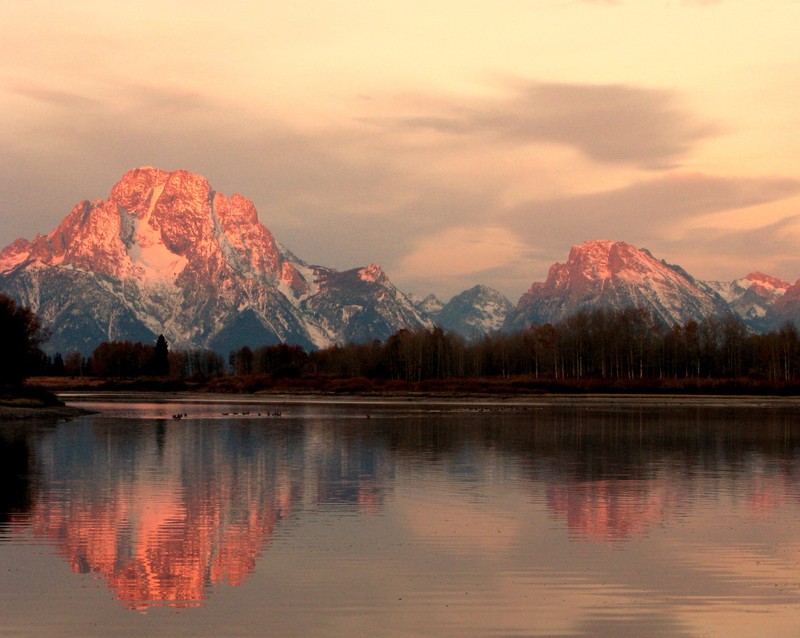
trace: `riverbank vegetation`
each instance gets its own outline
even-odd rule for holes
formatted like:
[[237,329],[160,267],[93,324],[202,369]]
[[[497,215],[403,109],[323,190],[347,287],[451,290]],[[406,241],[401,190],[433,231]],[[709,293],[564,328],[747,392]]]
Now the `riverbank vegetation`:
[[20,305],[7,296],[0,295],[0,420],[24,418],[31,414],[38,414],[64,406],[53,394],[41,388],[24,386],[24,382],[27,377],[40,371],[44,355],[40,346],[46,342],[49,336],[37,315],[28,308]]
[[209,351],[168,351],[161,337],[156,345],[125,342],[101,343],[88,358],[75,353],[42,358],[39,373],[51,376],[51,385],[61,385],[145,389],[200,389],[229,392],[285,391],[348,393],[414,392],[460,394],[482,393],[503,394],[569,392],[748,394],[800,394],[800,335],[792,323],[765,334],[752,333],[738,318],[711,319],[663,329],[643,310],[631,308],[619,311],[601,309],[580,313],[555,324],[543,324],[517,333],[495,333],[472,341],[438,328],[431,330],[401,330],[384,341],[330,347],[308,352],[298,346],[279,344],[240,348],[224,357]]

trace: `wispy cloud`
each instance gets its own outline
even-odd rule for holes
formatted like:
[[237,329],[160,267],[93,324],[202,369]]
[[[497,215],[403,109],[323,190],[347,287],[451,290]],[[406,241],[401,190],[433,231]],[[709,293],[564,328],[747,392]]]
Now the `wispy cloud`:
[[[723,0],[679,0],[679,5],[686,6],[708,6],[722,3]],[[589,4],[609,6],[616,6],[624,4],[624,0],[574,0],[578,3],[583,4]],[[669,5],[670,3],[665,0],[665,4]],[[630,2],[627,4],[634,4],[634,2]]]
[[777,201],[800,194],[800,179],[777,177],[749,178],[726,177],[698,174],[670,174],[664,177],[636,183],[613,190],[555,199],[529,202],[508,210],[507,222],[524,237],[541,242],[563,241],[563,237],[574,237],[574,243],[593,238],[650,240],[660,238],[682,221],[710,213],[745,208]]
[[509,229],[496,226],[485,227],[452,227],[418,239],[409,252],[398,262],[398,274],[403,277],[414,278],[429,276],[434,271],[438,277],[459,277],[466,276],[475,277],[492,270],[513,265],[528,252],[528,247]]
[[661,169],[678,163],[697,142],[722,132],[717,123],[703,121],[683,106],[679,96],[673,92],[622,85],[603,85],[515,81],[508,95],[489,100],[455,101],[425,99],[420,101],[418,112],[368,121],[396,130],[428,130],[445,135],[488,136],[514,145],[562,144],[579,150],[594,161],[605,163],[625,163],[648,169]]
[[[800,256],[797,252],[797,246],[800,239],[800,215],[790,215],[776,221],[752,228],[732,230],[723,228],[707,227],[696,228],[690,235],[683,237],[678,241],[662,242],[665,254],[690,254],[691,263],[684,263],[699,272],[713,273],[721,268],[733,272],[738,268],[738,276],[744,276],[750,271],[759,270],[772,274],[784,272],[793,283],[800,272]],[[742,264],[742,255],[758,255],[757,260],[752,260],[747,264]]]
[[33,100],[37,102],[60,108],[71,109],[83,109],[98,104],[98,100],[95,98],[59,89],[40,86],[28,82],[26,83],[18,83],[9,87],[8,91],[12,94]]
[[[449,294],[479,282],[496,286],[514,297],[553,262],[564,258],[571,244],[598,238],[622,239],[650,248],[667,247],[675,226],[709,213],[760,205],[800,194],[800,180],[780,177],[731,177],[657,170],[691,158],[697,144],[720,130],[683,106],[678,93],[631,86],[515,81],[493,98],[409,95],[363,101],[356,121],[344,117],[310,125],[272,113],[249,111],[198,89],[141,82],[118,82],[86,100],[81,94],[31,84],[20,87],[16,98],[53,105],[0,131],[0,186],[9,215],[0,217],[0,231],[11,237],[49,231],[79,199],[105,197],[117,178],[133,166],[148,164],[168,169],[185,168],[205,175],[223,193],[240,192],[255,202],[262,222],[286,245],[304,259],[342,269],[379,261],[398,285],[415,292]],[[594,173],[597,167],[628,185],[604,189]],[[711,254],[719,233],[708,233],[709,243],[696,250]],[[677,262],[688,249],[661,252],[662,256]],[[30,140],[46,140],[46,149],[32,144]],[[30,193],[39,193],[32,208]]]

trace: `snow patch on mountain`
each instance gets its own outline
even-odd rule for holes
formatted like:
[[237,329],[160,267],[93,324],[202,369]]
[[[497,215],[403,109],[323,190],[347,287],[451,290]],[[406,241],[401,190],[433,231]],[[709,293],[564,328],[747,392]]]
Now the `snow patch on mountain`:
[[135,240],[130,246],[127,251],[138,279],[143,282],[151,283],[159,282],[164,283],[168,282],[173,283],[188,264],[188,260],[185,256],[176,254],[168,249],[161,238],[161,234],[150,226],[149,217],[142,220],[134,220],[134,232]]

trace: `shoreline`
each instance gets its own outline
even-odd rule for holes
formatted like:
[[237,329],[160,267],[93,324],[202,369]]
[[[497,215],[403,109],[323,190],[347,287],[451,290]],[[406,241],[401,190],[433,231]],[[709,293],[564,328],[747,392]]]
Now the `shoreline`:
[[31,406],[0,404],[0,423],[12,421],[54,420],[70,419],[85,415],[92,414],[93,411],[82,408],[67,405],[37,406]]
[[125,378],[35,377],[28,380],[27,388],[53,393],[86,392],[143,392],[157,394],[170,394],[186,392],[236,396],[271,395],[347,397],[442,397],[468,399],[499,398],[537,398],[553,396],[596,396],[619,397],[641,396],[662,397],[725,397],[742,396],[751,397],[800,398],[800,382],[769,382],[744,378],[676,379],[617,379],[607,380],[590,378],[561,380],[533,378],[529,376],[434,379],[411,381],[357,377],[328,377],[272,378],[266,375],[243,376],[227,375],[202,381],[154,377]]
[[258,392],[249,394],[197,391],[164,392],[120,390],[72,390],[58,393],[59,399],[68,403],[77,403],[83,406],[99,403],[153,402],[158,403],[239,404],[252,406],[265,404],[278,405],[329,404],[347,405],[424,406],[483,408],[527,410],[554,407],[567,407],[621,409],[642,407],[665,408],[706,407],[711,408],[799,409],[800,397],[748,395],[620,394],[548,394],[516,395],[492,394],[464,395],[440,393],[410,393],[406,392],[350,394],[315,392]]

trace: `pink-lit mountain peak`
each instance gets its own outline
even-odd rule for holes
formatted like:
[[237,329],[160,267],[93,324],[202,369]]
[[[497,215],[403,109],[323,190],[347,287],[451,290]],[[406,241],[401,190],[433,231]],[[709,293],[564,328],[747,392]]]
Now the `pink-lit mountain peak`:
[[254,204],[244,196],[216,193],[205,178],[185,170],[168,171],[145,167],[128,171],[112,188],[107,200],[81,201],[49,235],[14,242],[0,253],[0,281],[11,294],[43,316],[53,330],[55,347],[88,350],[101,340],[125,339],[148,340],[163,333],[172,345],[228,350],[249,343],[285,341],[310,347],[385,337],[402,327],[432,325],[375,265],[343,272],[306,263],[278,245],[270,231],[259,222]]
[[47,237],[39,236],[31,242],[17,241],[0,255],[0,270],[5,270],[27,260],[39,262],[44,265],[65,265],[123,279],[158,280],[175,280],[185,269],[214,270],[232,263],[254,276],[295,279],[293,272],[285,272],[273,235],[258,221],[256,209],[250,200],[237,194],[229,198],[213,190],[205,178],[185,170],[168,171],[147,167],[130,170],[112,187],[108,200],[84,201],[78,204]]
[[587,280],[605,280],[611,278],[625,270],[642,270],[646,263],[653,259],[649,254],[623,242],[606,240],[593,240],[571,247],[567,265],[571,274],[578,275]]
[[761,294],[772,294],[776,296],[782,295],[791,286],[790,282],[757,271],[748,274],[744,279],[746,281]]
[[607,240],[592,240],[572,247],[566,263],[556,263],[551,267],[546,283],[533,286],[543,285],[548,288],[559,289],[571,288],[579,295],[589,289],[603,288],[611,281],[634,284],[647,280],[662,280],[685,279],[681,274],[657,260],[646,250],[637,248],[624,242]]
[[545,282],[535,282],[518,302],[516,316],[512,321],[512,326],[522,327],[530,323],[555,322],[583,310],[599,307],[619,309],[630,307],[647,308],[657,320],[665,325],[682,325],[687,321],[730,311],[723,299],[717,294],[693,279],[679,267],[669,265],[654,258],[650,252],[620,241],[594,240],[573,246],[565,263],[556,263],[551,267]]
[[243,196],[236,194],[229,198],[213,190],[205,178],[184,170],[169,172],[153,168],[140,168],[128,172],[112,189],[110,200],[134,215],[138,221],[135,240],[147,244],[163,244],[170,252],[192,258],[222,257],[216,253],[229,249],[257,273],[277,273],[279,267],[278,252],[273,236],[258,220],[256,209],[252,202]]

